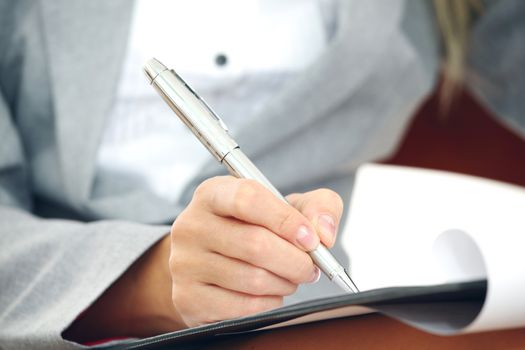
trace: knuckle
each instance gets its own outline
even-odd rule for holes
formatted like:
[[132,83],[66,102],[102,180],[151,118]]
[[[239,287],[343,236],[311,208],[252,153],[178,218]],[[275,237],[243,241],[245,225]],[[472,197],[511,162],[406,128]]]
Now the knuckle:
[[171,275],[173,280],[179,279],[178,277],[185,272],[186,264],[187,266],[187,261],[180,256],[183,254],[178,254],[172,253],[174,254],[170,254],[169,261],[170,262],[168,262]]
[[172,245],[176,247],[181,242],[187,239],[191,235],[190,233],[194,231],[199,232],[199,230],[197,230],[198,220],[191,220],[190,216],[187,211],[183,211],[175,220],[171,226],[170,233],[170,237]]
[[261,252],[265,252],[268,251],[269,245],[268,238],[267,240],[266,236],[262,230],[256,229],[249,233],[248,245],[249,251],[250,254],[257,255],[261,254]]
[[178,267],[179,266],[176,255],[174,254],[170,254],[168,261],[168,265],[171,272],[173,273]]
[[296,214],[292,208],[293,207],[290,207],[283,211],[282,215],[279,216],[279,220],[276,227],[278,231],[278,232],[275,233],[281,234],[287,232],[290,226],[292,226],[296,220]]
[[173,239],[179,235],[179,233],[183,232],[185,227],[186,227],[186,215],[183,211],[174,221],[170,230],[172,240]]
[[244,179],[239,180],[237,188],[233,197],[233,208],[234,214],[242,215],[252,208],[256,201],[259,191],[259,187],[255,181]]
[[220,176],[216,176],[207,179],[198,185],[193,194],[192,202],[205,202],[209,201],[213,202],[215,200],[215,196],[216,190],[220,183],[224,183],[229,177]]
[[244,240],[243,245],[243,250],[245,255],[243,260],[248,260],[257,257],[259,250],[257,241],[260,239],[255,236],[249,236]]
[[173,222],[170,229],[170,235],[172,243],[184,241],[197,241],[204,233],[209,232],[210,222],[211,219],[215,223],[213,213],[210,213],[207,208],[200,206],[195,206],[190,203],[176,218]]
[[193,194],[193,200],[197,200],[201,199],[207,195],[215,182],[215,178],[211,178],[205,180],[201,183],[198,185]]
[[262,295],[266,294],[268,283],[268,273],[262,269],[258,268],[251,272],[251,276],[248,279],[248,289],[255,295]]
[[257,265],[262,264],[267,258],[267,256],[271,254],[272,250],[271,242],[263,230],[265,229],[256,229],[251,232],[247,234],[243,244],[244,244],[244,250],[245,254],[244,259],[248,261],[248,260]]

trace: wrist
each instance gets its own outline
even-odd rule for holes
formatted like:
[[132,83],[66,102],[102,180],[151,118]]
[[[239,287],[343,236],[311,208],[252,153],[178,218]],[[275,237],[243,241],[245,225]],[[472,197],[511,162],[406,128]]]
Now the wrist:
[[169,234],[155,244],[130,266],[126,272],[116,281],[68,328],[62,333],[65,339],[80,343],[123,337],[146,337],[186,327],[181,321],[171,299],[171,278],[169,268],[170,240]]
[[185,326],[173,304],[171,297],[172,283],[169,265],[170,246],[171,244],[169,235],[167,235],[140,258],[131,276],[131,281],[127,284],[132,284],[130,290],[135,291],[130,295],[129,316],[128,330],[131,335],[140,337],[153,335],[185,328]]

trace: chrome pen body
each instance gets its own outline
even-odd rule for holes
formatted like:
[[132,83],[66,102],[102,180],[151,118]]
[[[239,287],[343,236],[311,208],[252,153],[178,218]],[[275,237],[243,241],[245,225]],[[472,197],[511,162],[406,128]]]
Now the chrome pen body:
[[[256,180],[272,192],[277,197],[287,203],[286,199],[281,194],[249,159],[242,151],[233,138],[229,135],[227,127],[222,121],[200,97],[173,70],[169,70],[156,59],[151,59],[144,65],[144,71],[150,83],[176,114],[218,161],[225,165],[233,176]],[[326,247],[321,242],[317,248],[308,252],[314,262],[328,277],[332,281],[348,292],[358,292],[357,288],[342,266],[337,261]]]

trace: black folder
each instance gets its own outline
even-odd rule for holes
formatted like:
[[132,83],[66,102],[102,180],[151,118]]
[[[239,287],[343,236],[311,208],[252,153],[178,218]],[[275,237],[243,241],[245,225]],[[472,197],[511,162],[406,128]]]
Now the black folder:
[[208,343],[217,337],[230,336],[251,331],[257,331],[269,326],[279,326],[283,323],[293,320],[298,320],[302,317],[320,315],[322,319],[328,319],[331,311],[337,310],[344,315],[346,310],[350,316],[354,307],[361,306],[387,315],[419,328],[427,330],[435,325],[439,325],[441,333],[454,332],[466,326],[474,320],[483,306],[487,288],[487,280],[474,281],[415,287],[392,287],[307,301],[287,306],[270,311],[246,317],[224,321],[141,339],[127,341],[123,343],[98,347],[102,349],[120,350],[161,349],[172,349],[198,346],[202,342]]

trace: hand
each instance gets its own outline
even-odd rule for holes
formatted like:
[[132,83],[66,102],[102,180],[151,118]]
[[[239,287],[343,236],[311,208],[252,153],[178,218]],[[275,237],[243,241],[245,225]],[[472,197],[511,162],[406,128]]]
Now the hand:
[[175,221],[171,230],[171,252],[169,262],[172,280],[172,300],[180,320],[188,327],[247,315],[275,308],[281,305],[284,297],[295,292],[298,284],[316,281],[320,273],[306,252],[316,248],[320,240],[330,248],[334,243],[338,224],[342,214],[342,200],[335,192],[323,189],[303,194],[294,194],[287,197],[291,206],[276,198],[271,192],[255,181],[226,176],[209,179],[198,187],[191,202]]
[[76,320],[63,334],[65,339],[83,342],[115,337],[144,337],[219,320],[243,316],[280,306],[285,295],[293,294],[299,283],[307,283],[318,279],[319,273],[306,252],[315,248],[320,240],[329,247],[333,245],[342,211],[342,202],[339,196],[330,190],[322,189],[302,194],[293,194],[286,197],[292,206],[279,200],[261,185],[251,180],[241,180],[230,177],[217,177],[204,182],[195,193],[193,200],[173,224],[171,233],[146,252]]

